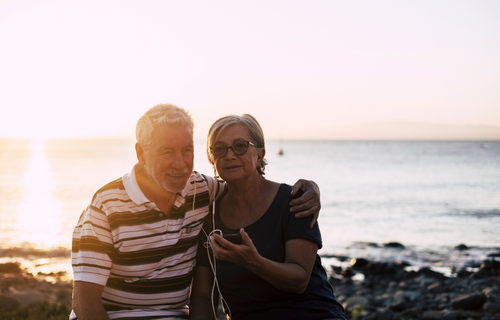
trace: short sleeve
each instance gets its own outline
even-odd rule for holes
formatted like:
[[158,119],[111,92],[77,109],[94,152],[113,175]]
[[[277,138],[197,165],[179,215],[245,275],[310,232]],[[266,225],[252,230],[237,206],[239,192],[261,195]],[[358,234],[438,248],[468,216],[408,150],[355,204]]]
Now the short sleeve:
[[82,281],[95,283],[105,286],[109,277],[112,264],[112,259],[114,248],[109,223],[106,214],[98,208],[99,200],[95,196],[93,201],[82,214],[76,227],[73,232],[72,245],[72,264],[75,281]]
[[[304,218],[295,218],[294,214],[289,211],[289,206],[286,206],[283,213],[283,218],[284,226],[283,224],[284,234],[284,242],[296,238],[300,238],[308,240],[318,244],[318,249],[322,249],[322,240],[318,222],[315,223],[312,229],[310,227],[310,223],[313,216],[309,216]],[[295,198],[299,197],[302,194],[299,194],[294,197]],[[292,198],[289,198],[288,201],[289,202]],[[291,186],[289,189],[291,190]]]
[[211,203],[216,200],[223,194],[226,187],[226,186],[225,182],[221,181],[218,180],[213,177],[204,175],[202,175],[207,182],[210,200],[210,204]]

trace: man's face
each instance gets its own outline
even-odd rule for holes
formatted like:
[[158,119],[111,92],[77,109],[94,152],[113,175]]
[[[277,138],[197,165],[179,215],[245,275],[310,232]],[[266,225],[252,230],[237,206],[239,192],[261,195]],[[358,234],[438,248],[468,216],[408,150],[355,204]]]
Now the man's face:
[[160,125],[155,128],[152,136],[152,140],[149,149],[143,151],[143,164],[148,178],[160,188],[167,192],[176,193],[184,189],[193,170],[194,154],[194,147],[192,135],[188,128],[180,126],[172,126]]

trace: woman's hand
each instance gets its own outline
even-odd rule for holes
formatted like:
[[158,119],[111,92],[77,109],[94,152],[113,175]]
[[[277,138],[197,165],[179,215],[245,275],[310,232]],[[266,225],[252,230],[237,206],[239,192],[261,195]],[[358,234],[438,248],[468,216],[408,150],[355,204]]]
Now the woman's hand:
[[293,185],[291,194],[292,196],[296,195],[299,190],[304,191],[303,195],[298,198],[293,200],[289,202],[290,208],[290,212],[295,213],[295,218],[303,218],[311,215],[313,216],[311,220],[310,227],[311,229],[313,227],[318,218],[321,207],[320,196],[320,191],[318,185],[313,181],[300,179]]
[[219,235],[214,233],[211,237],[211,246],[215,255],[217,259],[231,262],[240,265],[247,267],[257,260],[261,257],[257,250],[253,244],[253,242],[242,227],[239,232],[242,238],[242,244],[240,245],[234,244]]
[[288,292],[301,293],[306,290],[314,264],[318,248],[317,244],[311,241],[299,238],[288,240],[285,244],[285,261],[281,263],[267,259],[261,256],[256,249],[247,233],[242,228],[240,231],[243,243],[239,245],[234,244],[226,240],[221,236],[217,234],[211,235],[211,247],[217,259],[224,260],[243,266],[250,270],[277,288]]

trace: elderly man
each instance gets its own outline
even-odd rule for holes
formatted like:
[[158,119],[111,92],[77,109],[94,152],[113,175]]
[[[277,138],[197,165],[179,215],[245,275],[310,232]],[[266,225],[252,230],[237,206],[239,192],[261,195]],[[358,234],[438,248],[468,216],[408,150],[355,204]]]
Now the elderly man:
[[[193,120],[187,111],[174,105],[160,104],[150,109],[139,119],[136,129],[136,150],[138,162],[128,174],[106,185],[96,192],[90,204],[82,214],[73,234],[72,262],[74,273],[73,312],[69,318],[82,320],[119,319],[188,319],[188,301],[197,248],[197,238],[203,225],[202,220],[209,212],[209,206],[224,190],[225,185],[215,179],[193,171],[194,150],[193,139]],[[307,189],[303,196],[293,203],[295,211],[303,210],[299,216],[314,214],[316,220],[319,209],[319,192],[315,183],[299,180],[294,187],[294,193],[301,189]]]

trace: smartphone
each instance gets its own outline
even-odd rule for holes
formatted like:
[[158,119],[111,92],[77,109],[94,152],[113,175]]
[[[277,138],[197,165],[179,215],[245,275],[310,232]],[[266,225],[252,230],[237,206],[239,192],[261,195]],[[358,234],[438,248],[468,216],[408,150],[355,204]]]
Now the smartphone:
[[223,238],[235,244],[242,244],[242,239],[241,234],[237,233],[233,233],[235,234],[223,234]]

